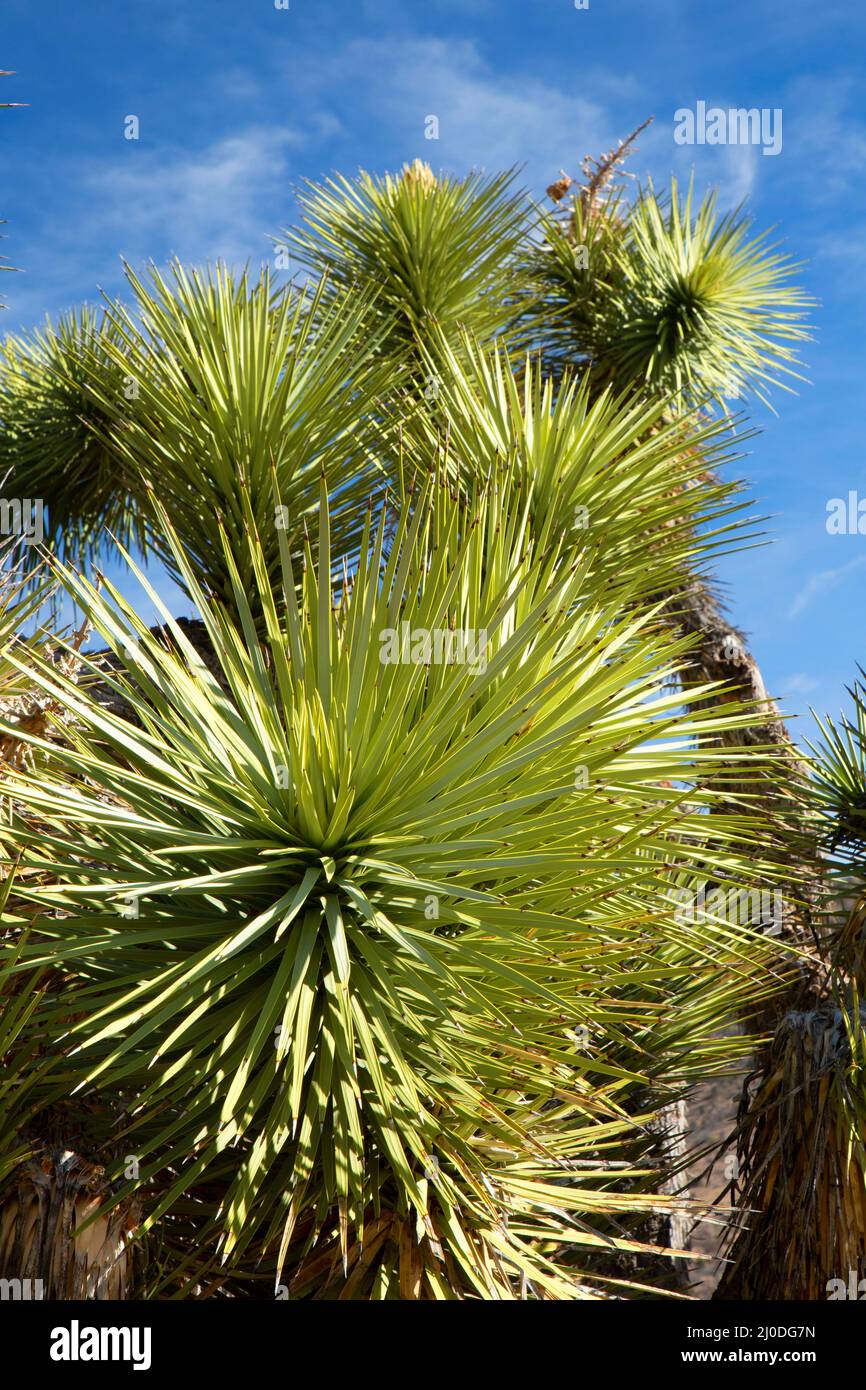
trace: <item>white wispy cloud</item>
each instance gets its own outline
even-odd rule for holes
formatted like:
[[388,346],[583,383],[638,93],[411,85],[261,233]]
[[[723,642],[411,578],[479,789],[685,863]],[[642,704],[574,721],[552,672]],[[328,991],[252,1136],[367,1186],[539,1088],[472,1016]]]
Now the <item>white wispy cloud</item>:
[[[259,67],[237,60],[206,79],[210,99],[229,108],[241,92],[251,117],[241,129],[221,128],[211,141],[152,145],[143,127],[141,141],[122,141],[112,158],[83,155],[65,161],[63,187],[52,187],[31,244],[20,249],[28,274],[8,283],[7,329],[23,327],[105,293],[123,293],[120,257],[138,266],[151,259],[163,264],[172,254],[187,263],[263,261],[271,252],[269,236],[293,220],[292,188],[300,170],[324,174],[333,162],[349,174],[360,162],[380,171],[421,155],[438,168],[497,170],[522,165],[521,182],[539,196],[562,167],[576,175],[583,155],[608,149],[628,131],[624,108],[639,119],[646,113],[640,80],[613,66],[582,72],[579,87],[564,85],[554,65],[548,73],[495,68],[473,40],[449,40],[405,32],[401,37],[349,38],[310,50],[277,43]],[[439,140],[425,140],[425,119],[433,114],[439,120]]]
[[821,687],[821,681],[816,677],[805,672],[796,672],[783,678],[780,684],[780,689],[782,696],[801,695],[808,695]]
[[788,612],[788,617],[793,618],[797,616],[813,603],[815,599],[824,597],[838,587],[848,574],[866,564],[866,555],[861,555],[841,566],[821,571],[812,575],[801,588],[793,600]]
[[[303,84],[308,100],[327,103],[336,88],[351,93],[359,128],[373,125],[386,133],[389,145],[404,159],[422,155],[433,164],[463,170],[469,166],[493,171],[524,164],[526,181],[542,188],[563,167],[574,173],[586,151],[597,153],[625,132],[606,108],[609,98],[634,96],[639,84],[612,71],[585,75],[577,95],[554,78],[493,70],[473,41],[418,37],[349,40],[304,72],[290,62],[293,80]],[[439,120],[439,140],[425,139],[425,118],[432,115]]]
[[292,155],[309,136],[299,130],[261,124],[216,139],[200,148],[164,147],[150,149],[144,141],[122,141],[118,154],[109,160],[82,159],[69,170],[71,190],[50,205],[34,246],[21,252],[29,273],[7,279],[14,282],[7,296],[9,326],[30,324],[85,300],[98,301],[100,288],[111,294],[122,289],[121,257],[138,266],[150,259],[162,264],[173,255],[187,263],[201,264],[219,259],[235,264],[257,264],[271,255],[270,235],[278,232],[290,200],[289,190]]
[[289,151],[303,141],[299,133],[275,127],[260,126],[223,138],[200,150],[150,151],[133,141],[111,165],[96,165],[83,172],[83,190],[99,209],[99,222],[119,253],[131,259],[154,255],[158,246],[184,259],[244,259],[258,248],[263,256],[268,252],[261,217],[262,203],[289,179]]
[[786,108],[783,155],[785,160],[784,173],[790,179],[798,172],[808,181],[809,201],[819,205],[835,204],[860,187],[866,165],[866,127],[862,115],[862,93],[859,73],[798,76],[785,90],[783,104]]

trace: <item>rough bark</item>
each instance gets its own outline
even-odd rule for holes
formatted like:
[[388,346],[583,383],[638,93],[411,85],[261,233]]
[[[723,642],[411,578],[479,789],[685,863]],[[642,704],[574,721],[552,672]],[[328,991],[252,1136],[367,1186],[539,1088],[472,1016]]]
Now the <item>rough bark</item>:
[[763,1011],[760,1025],[771,1028],[791,1005],[791,991],[798,992],[824,973],[815,912],[816,876],[808,867],[813,858],[813,845],[803,824],[801,795],[806,779],[803,761],[775,701],[768,695],[759,667],[742,631],[730,622],[709,586],[698,580],[669,599],[668,612],[678,632],[696,642],[681,678],[686,692],[708,683],[723,683],[726,689],[695,704],[705,708],[735,699],[751,704],[755,715],[750,725],[724,734],[720,745],[734,750],[753,749],[756,757],[747,764],[733,762],[719,771],[718,785],[730,802],[723,801],[719,809],[759,814],[776,842],[776,856],[782,878],[783,913],[778,934],[807,954],[801,963],[790,962],[791,988]]
[[48,1300],[127,1299],[133,1275],[133,1250],[131,1238],[137,1223],[137,1209],[129,1203],[112,1206],[83,1230],[83,1223],[103,1206],[109,1191],[103,1168],[69,1150],[47,1149],[20,1167],[0,1208],[0,1280],[14,1281],[8,1286],[12,1297],[42,1298]]

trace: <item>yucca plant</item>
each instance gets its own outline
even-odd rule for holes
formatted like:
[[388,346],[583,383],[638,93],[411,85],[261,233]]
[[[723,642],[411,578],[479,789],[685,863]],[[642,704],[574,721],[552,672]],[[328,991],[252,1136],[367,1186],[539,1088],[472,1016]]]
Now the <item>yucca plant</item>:
[[[17,1131],[16,1116],[21,1112],[22,1092],[36,1085],[40,1074],[40,1045],[34,1033],[25,1038],[28,1021],[39,1003],[47,972],[38,970],[17,977],[11,973],[5,978],[0,995],[0,1060],[3,1070],[0,1086],[0,1132],[6,1135]],[[20,1164],[31,1157],[32,1146],[20,1132],[18,1142],[5,1145],[0,1156],[0,1182],[15,1174]],[[10,902],[15,879],[15,869],[7,869],[0,887],[0,905],[5,913]],[[17,964],[26,935],[21,933],[7,955],[7,965]]]
[[[28,732],[44,733],[49,726],[51,701],[38,690],[21,667],[33,650],[47,655],[50,651],[50,637],[37,620],[44,605],[50,602],[52,591],[43,571],[21,556],[30,546],[12,538],[0,542],[0,713],[12,724],[0,737],[0,762],[19,763],[27,754],[21,735]],[[0,806],[0,816],[7,815],[8,807],[4,801]],[[66,665],[70,673],[74,668],[74,655]],[[79,646],[84,634],[80,632],[74,640]]]
[[[809,336],[806,315],[811,300],[793,282],[796,266],[763,236],[754,236],[742,209],[720,217],[712,193],[697,203],[692,183],[683,198],[675,181],[667,199],[650,187],[631,200],[619,184],[622,163],[643,127],[599,160],[584,161],[584,179],[575,190],[567,175],[547,189],[558,211],[541,215],[542,235],[527,255],[527,271],[535,289],[528,327],[559,378],[569,369],[580,370],[590,397],[612,388],[645,405],[660,404],[662,421],[679,421],[683,431],[682,458],[699,445],[696,425],[700,415],[723,414],[739,429],[742,421],[730,415],[732,399],[768,401],[769,388],[796,380],[798,345]],[[690,662],[682,677],[687,688],[717,683],[753,704],[757,716],[748,740],[778,750],[777,771],[765,778],[761,798],[768,819],[792,826],[800,813],[803,765],[744,635],[729,617],[709,577],[696,572],[670,589],[667,613],[674,630],[695,639]],[[812,930],[799,849],[790,840],[780,853],[798,887],[788,895],[784,931],[789,939],[808,940]],[[656,535],[648,535],[654,564],[659,551]],[[725,775],[725,785],[735,793],[737,777]]]
[[[4,1144],[0,1160],[0,1180],[4,1185],[4,1198],[0,1212],[0,1269],[27,1283],[35,1298],[58,1299],[123,1298],[130,1293],[134,1247],[128,1236],[137,1223],[136,1202],[107,1201],[104,1166],[69,1149],[69,1138],[75,1127],[70,1122],[68,1102],[40,1112],[39,1133],[15,1126],[28,1093],[37,1092],[51,1063],[42,1034],[28,1026],[46,994],[62,987],[63,976],[49,968],[7,976],[0,993],[0,1061],[4,1070],[0,1088],[0,1134],[14,1133],[17,1141]],[[0,896],[4,909],[14,901],[14,871],[6,874]],[[8,961],[14,962],[27,938],[26,930],[9,950]]]
[[[37,1095],[52,1061],[43,1034],[27,1026],[47,992],[62,988],[63,976],[51,966],[31,971],[10,971],[0,986],[0,1134],[14,1136],[0,1148],[0,1179],[6,1186],[0,1217],[0,1268],[23,1282],[39,1298],[123,1297],[128,1292],[133,1259],[127,1232],[134,1223],[134,1203],[110,1204],[99,1210],[105,1189],[103,1167],[68,1149],[76,1124],[69,1125],[69,1102],[60,1102],[51,1113],[41,1107],[38,1134],[15,1122],[28,1095]],[[8,767],[21,766],[28,757],[28,738],[54,736],[66,713],[63,705],[32,682],[22,666],[36,650],[68,678],[76,677],[79,648],[86,632],[77,633],[65,654],[57,655],[43,629],[26,638],[21,629],[32,625],[46,596],[46,585],[34,569],[23,575],[15,563],[16,546],[7,546],[0,554],[0,707],[5,727],[0,739],[0,763]],[[31,910],[17,895],[18,867],[7,862],[0,880],[0,903],[5,921],[17,924],[3,934],[5,962],[13,966],[19,958],[33,920]],[[4,797],[0,813],[8,821],[11,807]],[[88,1216],[97,1218],[83,1231]]]
[[576,194],[564,214],[542,216],[543,238],[530,258],[529,271],[537,292],[534,323],[548,351],[565,364],[588,366],[596,383],[663,397],[676,410],[753,395],[768,404],[768,389],[798,377],[797,345],[809,336],[804,322],[810,299],[790,282],[798,267],[762,235],[750,236],[750,222],[740,209],[720,216],[715,193],[695,204],[693,183],[682,197],[674,179],[668,198],[660,197],[651,185],[630,205],[618,191],[596,204]]
[[827,850],[839,863],[863,872],[866,868],[866,686],[857,681],[848,691],[852,706],[851,714],[839,720],[816,718],[821,738],[811,746],[814,757],[813,789],[825,832],[824,838]]
[[[118,491],[85,488],[67,557],[90,559],[103,521],[154,550],[185,587],[207,633],[207,660],[161,605],[165,628],[154,636],[118,592],[55,562],[55,579],[81,608],[111,657],[58,661],[3,643],[6,665],[37,689],[49,722],[29,729],[4,716],[1,732],[25,753],[2,767],[4,871],[18,875],[4,908],[6,999],[37,1001],[12,1005],[14,1085],[0,1095],[0,1142],[10,1154],[47,1153],[69,1213],[52,1287],[70,1296],[62,1273],[86,1239],[95,1295],[130,1284],[129,1227],[142,1248],[140,1296],[270,1296],[364,1298],[570,1298],[640,1290],[651,1213],[671,1207],[669,1165],[657,1142],[665,1107],[749,1046],[719,1034],[785,984],[791,952],[720,908],[681,913],[681,900],[785,883],[786,815],[765,815],[757,789],[790,780],[779,746],[764,748],[765,692],[750,702],[743,681],[701,679],[697,624],[672,615],[671,595],[689,596],[714,549],[748,542],[732,487],[715,479],[730,436],[696,412],[731,384],[765,386],[771,367],[792,367],[800,304],[782,263],[707,205],[578,201],[571,226],[545,223],[548,251],[527,248],[527,207],[512,178],[451,180],[416,162],[396,178],[337,181],[307,193],[294,249],[323,279],[305,290],[217,271],[130,274],[134,307],[110,306],[106,328],[68,336],[73,361],[9,378],[20,430],[6,444],[26,496],[51,449],[45,400],[62,397],[60,438],[99,444],[116,463]],[[30,1221],[32,1195],[19,1171],[6,1179],[0,1233]],[[51,1146],[71,1126],[82,1165],[68,1188]],[[589,280],[574,255],[583,217],[597,257]],[[78,1223],[81,1175],[100,1198],[91,1226]],[[514,351],[530,333],[557,375]],[[81,673],[119,698],[109,709]],[[636,1263],[626,1278],[609,1257],[624,1253]]]
[[[539,211],[531,217],[513,258],[504,261],[499,271],[501,290],[522,313],[510,346],[534,344],[547,372],[578,374],[588,401],[607,390],[635,398],[637,426],[641,407],[647,410],[646,434],[667,428],[677,416],[681,429],[678,467],[671,470],[671,526],[682,541],[685,529],[675,520],[676,496],[700,463],[703,450],[696,412],[718,404],[727,411],[732,397],[766,399],[770,385],[795,379],[797,346],[808,336],[805,318],[809,300],[792,282],[796,267],[761,236],[753,236],[742,211],[719,217],[713,194],[696,204],[691,184],[683,199],[675,183],[667,200],[649,188],[632,202],[615,185],[620,164],[639,131],[599,161],[584,161],[585,180],[569,200],[572,181],[564,177],[548,190],[561,210],[552,218]],[[347,182],[307,198],[322,201],[309,229],[298,232],[301,253],[344,283],[383,283],[397,321],[417,319],[411,285],[400,267],[424,260],[424,220],[403,216],[396,239],[391,222],[383,233],[380,206]],[[774,744],[787,754],[786,781],[797,777],[797,759],[744,637],[729,620],[712,588],[692,573],[669,592],[669,616],[679,631],[698,637],[686,681],[698,685],[719,681],[764,707],[765,716],[752,735],[757,743]],[[467,344],[461,330],[474,327],[467,316],[439,330],[434,309],[423,332],[404,335],[403,355],[422,362],[413,372],[432,416],[442,384],[442,341],[454,356]],[[437,181],[421,166],[382,186],[385,207],[391,197],[409,206],[433,196]],[[654,564],[667,555],[673,537],[647,532],[640,541],[651,548]],[[766,786],[773,816],[785,813],[785,798]],[[511,357],[510,367],[519,375],[525,370],[523,356]],[[477,334],[483,341],[493,327],[484,323]],[[485,429],[491,441],[499,426]],[[576,513],[566,510],[567,525]]]
[[635,580],[641,588],[647,581],[646,549],[652,548],[651,590],[660,595],[689,582],[718,553],[750,544],[755,537],[752,523],[744,519],[738,484],[720,476],[732,461],[732,433],[721,424],[691,417],[669,421],[664,402],[640,403],[609,390],[595,395],[588,380],[566,375],[555,385],[538,360],[526,359],[518,377],[501,345],[486,350],[465,333],[452,345],[441,335],[433,339],[425,360],[436,393],[421,392],[416,409],[404,410],[403,436],[411,441],[412,459],[434,470],[443,466],[457,491],[465,492],[498,469],[506,467],[528,500],[536,542],[544,545],[561,536],[567,548],[593,554],[599,583]]
[[29,580],[28,569],[22,562],[22,553],[28,546],[13,537],[0,540],[0,654],[0,704],[6,707],[27,694],[30,688],[27,679],[6,656],[27,645],[23,635],[49,594],[44,572],[36,585]]
[[375,313],[386,325],[385,345],[399,359],[417,363],[417,351],[436,329],[448,337],[464,328],[486,343],[510,332],[526,306],[526,287],[520,273],[518,253],[528,230],[530,207],[525,194],[515,188],[515,171],[489,177],[474,173],[464,178],[434,173],[428,165],[417,159],[395,176],[375,177],[362,171],[354,181],[341,177],[308,187],[299,197],[303,218],[299,227],[284,233],[280,241],[294,249],[301,263],[319,274],[326,273],[332,286],[369,296],[376,290]]
[[[283,581],[276,592],[250,506],[245,558],[256,578],[250,595],[226,531],[222,557],[233,582],[231,609],[210,597],[166,516],[160,524],[220,662],[215,679],[166,611],[170,649],[155,640],[121,596],[57,566],[58,576],[126,668],[116,679],[135,718],[113,716],[43,661],[31,663],[33,678],[76,716],[61,746],[31,737],[34,764],[3,779],[17,812],[5,842],[27,872],[19,898],[40,916],[9,974],[53,964],[65,981],[40,1004],[31,1023],[56,1041],[52,1075],[15,1118],[19,1128],[71,1093],[89,1108],[90,1142],[118,1179],[117,1201],[140,1195],[148,1207],[143,1226],[173,1251],[174,1265],[156,1285],[184,1293],[235,1278],[234,1292],[280,1277],[294,1296],[441,1298],[575,1297],[593,1290],[579,1252],[639,1247],[636,1241],[592,1229],[610,1213],[647,1213],[659,1196],[615,1184],[603,1159],[637,1131],[628,1103],[660,1083],[675,1089],[731,1004],[764,981],[776,948],[753,931],[722,921],[680,926],[671,904],[684,883],[753,881],[763,868],[749,816],[708,818],[705,772],[717,755],[699,746],[702,733],[750,723],[751,713],[735,704],[707,716],[690,712],[669,684],[683,651],[639,605],[641,582],[599,592],[589,562],[533,538],[529,502],[504,470],[462,504],[442,479],[430,478],[394,521],[368,516],[356,565],[333,588],[328,495],[320,497],[318,548],[298,574],[282,535]],[[692,1063],[677,1042],[668,1059],[650,1050],[658,1014],[692,992]]]
[[[106,316],[86,307],[24,337],[7,336],[0,353],[0,474],[6,478],[5,486],[14,497],[34,499],[43,507],[45,538],[57,554],[76,560],[92,559],[103,545],[106,526],[122,541],[145,545],[146,530],[141,512],[136,508],[132,478],[124,466],[116,435],[124,429],[132,384],[114,326]],[[21,553],[26,566],[35,572],[39,561],[38,546]],[[99,396],[110,405],[106,412],[96,403]]]
[[[284,533],[296,554],[317,509],[321,476],[326,472],[333,485],[333,529],[342,553],[349,555],[359,540],[365,506],[380,492],[386,477],[377,456],[384,422],[380,400],[397,389],[400,374],[376,359],[377,334],[357,340],[369,306],[357,292],[324,299],[325,283],[310,291],[274,290],[267,270],[253,282],[222,267],[201,275],[174,264],[167,279],[154,268],[148,283],[128,270],[135,308],[112,307],[113,362],[126,370],[135,388],[129,408],[103,389],[99,372],[91,373],[90,386],[129,473],[142,517],[151,515],[151,498],[159,499],[213,591],[231,602],[232,584],[222,556],[221,534],[229,536],[248,594],[255,591],[244,539],[249,508],[264,542],[269,572],[278,569],[278,536]],[[150,544],[182,584],[173,552],[157,530]]]

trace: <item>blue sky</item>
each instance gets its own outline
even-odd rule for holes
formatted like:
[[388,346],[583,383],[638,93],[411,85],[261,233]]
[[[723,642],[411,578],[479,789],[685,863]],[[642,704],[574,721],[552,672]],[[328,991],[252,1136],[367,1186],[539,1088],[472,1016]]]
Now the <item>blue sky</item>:
[[[6,331],[17,331],[99,294],[123,292],[119,259],[254,262],[270,257],[270,237],[295,219],[297,184],[333,171],[389,170],[418,155],[452,172],[522,165],[525,185],[538,196],[561,168],[576,174],[583,154],[608,148],[649,114],[656,116],[630,167],[663,183],[694,168],[699,188],[717,186],[725,207],[747,197],[758,228],[775,225],[789,255],[806,261],[801,280],[816,300],[816,339],[805,348],[810,382],[795,396],[776,393],[777,416],[757,406],[750,421],[762,430],[739,465],[762,511],[771,514],[772,546],[719,565],[734,620],[748,632],[768,686],[790,712],[839,708],[858,661],[865,665],[866,536],[827,534],[827,503],[854,490],[866,502],[863,335],[866,288],[866,13],[849,0],[735,0],[713,7],[691,0],[593,0],[581,11],[569,0],[290,0],[286,10],[267,0],[146,0],[148,4],[4,0],[0,65],[17,73],[3,81],[5,99],[29,103],[0,121],[0,170],[9,259],[25,273],[4,278]],[[703,100],[708,106],[782,108],[780,154],[767,157],[755,146],[678,146],[673,139],[675,111]],[[139,140],[123,138],[128,115],[139,118]],[[439,140],[423,136],[428,115],[439,118]]]

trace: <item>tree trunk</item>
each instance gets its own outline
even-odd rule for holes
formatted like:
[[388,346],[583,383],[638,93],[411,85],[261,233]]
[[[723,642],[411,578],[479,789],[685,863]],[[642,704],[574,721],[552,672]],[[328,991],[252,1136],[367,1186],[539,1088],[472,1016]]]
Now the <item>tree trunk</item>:
[[131,1203],[114,1205],[84,1230],[80,1226],[98,1210],[109,1190],[103,1169],[69,1150],[47,1149],[24,1164],[10,1183],[0,1214],[0,1297],[56,1300],[108,1300],[129,1298],[133,1272],[133,1247],[131,1239],[139,1214]]

